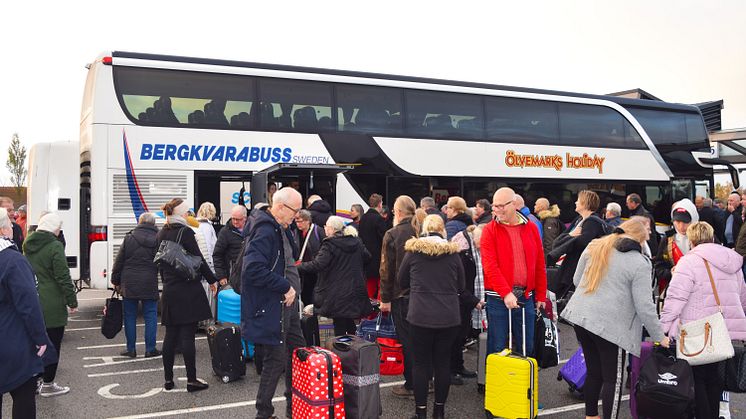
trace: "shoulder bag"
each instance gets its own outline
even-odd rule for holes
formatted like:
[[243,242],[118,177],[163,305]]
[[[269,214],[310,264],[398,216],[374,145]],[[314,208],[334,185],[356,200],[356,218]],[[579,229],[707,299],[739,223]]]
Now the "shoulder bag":
[[714,296],[718,305],[718,312],[701,319],[696,320],[679,326],[679,338],[677,348],[677,357],[686,361],[691,365],[702,365],[715,363],[734,357],[734,349],[723,316],[719,298],[708,261],[704,260]]
[[108,339],[113,339],[121,330],[123,326],[123,304],[116,291],[113,291],[111,298],[107,299],[103,310],[103,314],[101,326],[101,333]]
[[161,241],[159,248],[154,258],[153,262],[158,265],[165,264],[169,266],[190,281],[199,281],[202,277],[200,270],[202,261],[202,257],[189,254],[181,244],[182,233],[186,227],[182,227],[178,232],[176,241],[166,240]]

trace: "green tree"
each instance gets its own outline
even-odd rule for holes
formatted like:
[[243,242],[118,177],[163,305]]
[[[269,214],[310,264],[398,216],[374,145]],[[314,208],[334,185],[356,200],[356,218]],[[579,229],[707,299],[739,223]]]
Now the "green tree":
[[6,164],[6,166],[11,175],[11,182],[19,194],[26,181],[27,173],[26,162],[27,152],[25,147],[21,144],[20,139],[17,133],[14,133],[8,150],[8,158]]

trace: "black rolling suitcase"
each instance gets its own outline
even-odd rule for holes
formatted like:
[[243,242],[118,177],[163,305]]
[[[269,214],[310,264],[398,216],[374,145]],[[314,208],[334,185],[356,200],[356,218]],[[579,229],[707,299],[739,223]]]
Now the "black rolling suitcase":
[[236,325],[228,325],[216,324],[209,327],[207,331],[208,344],[210,351],[214,373],[221,378],[224,383],[236,380],[240,378],[246,374],[246,368],[240,330]]
[[322,346],[322,342],[320,340],[320,335],[318,319],[317,315],[308,316],[306,315],[302,315],[300,320],[302,332],[304,337],[306,341],[306,346]]
[[378,419],[382,414],[382,408],[380,396],[380,366],[381,350],[379,345],[356,336],[346,335],[328,339],[325,346],[340,358],[342,366],[346,419]]

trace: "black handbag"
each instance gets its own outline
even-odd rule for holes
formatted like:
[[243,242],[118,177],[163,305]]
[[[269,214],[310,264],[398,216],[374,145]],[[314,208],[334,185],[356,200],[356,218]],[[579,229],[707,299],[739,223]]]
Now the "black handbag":
[[674,347],[675,343],[671,341],[672,348],[667,349],[659,346],[655,346],[649,358],[642,364],[639,375],[635,394],[638,417],[651,417],[663,419],[678,419],[690,417],[694,404],[694,379],[691,366],[684,359],[676,359]]
[[559,341],[557,329],[554,323],[548,318],[544,309],[541,309],[537,314],[536,318],[534,338],[534,356],[540,368],[547,368],[557,366],[559,361]]
[[153,260],[157,265],[165,264],[171,267],[188,280],[199,281],[202,277],[200,270],[202,261],[202,257],[189,254],[184,247],[180,244],[183,231],[187,227],[184,227],[179,230],[176,241],[166,240],[161,241],[159,248]]
[[121,330],[123,326],[123,304],[116,291],[113,291],[111,298],[107,299],[104,307],[101,328],[102,334],[108,339],[113,339]]
[[740,342],[740,344],[733,340],[733,344],[735,353],[734,357],[729,359],[724,362],[719,363],[719,367],[720,375],[724,384],[724,390],[736,393],[746,393],[746,342]]

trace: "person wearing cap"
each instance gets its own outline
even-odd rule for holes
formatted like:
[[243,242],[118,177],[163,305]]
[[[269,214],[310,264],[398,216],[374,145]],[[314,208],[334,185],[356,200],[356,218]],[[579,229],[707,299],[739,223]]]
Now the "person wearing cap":
[[666,289],[678,262],[690,249],[690,242],[686,234],[687,229],[691,223],[699,222],[699,215],[695,205],[690,199],[682,199],[672,205],[671,217],[674,227],[674,229],[668,231],[664,240],[659,247],[657,254],[654,260],[655,275],[658,281],[659,292],[663,292]]
[[[61,345],[68,319],[68,312],[73,313],[77,312],[78,302],[76,296],[76,290],[71,278],[62,243],[57,238],[62,226],[62,219],[56,213],[49,213],[41,217],[36,231],[30,234],[23,244],[23,252],[32,266],[37,278],[37,287],[48,336],[59,354]],[[55,381],[58,364],[54,363],[45,367],[40,393],[41,397],[49,397],[68,393],[71,388],[58,385]]]

